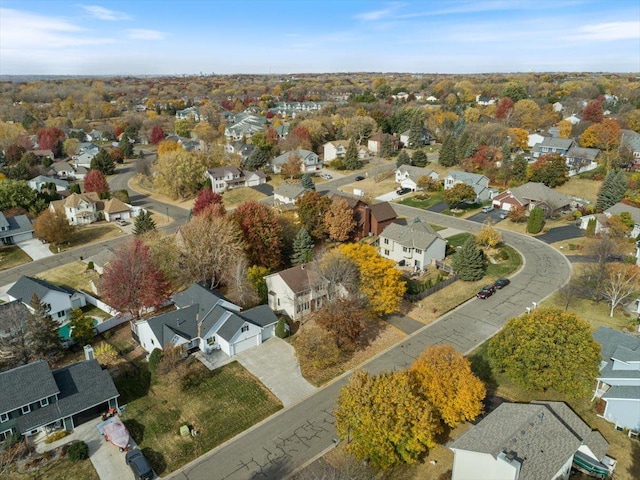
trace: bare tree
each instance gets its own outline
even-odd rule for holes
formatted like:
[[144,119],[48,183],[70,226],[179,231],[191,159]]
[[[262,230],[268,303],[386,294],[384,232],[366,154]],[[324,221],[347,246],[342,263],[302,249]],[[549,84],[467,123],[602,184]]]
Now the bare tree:
[[618,264],[610,267],[608,273],[605,277],[602,287],[602,295],[610,302],[610,317],[613,317],[615,308],[636,291],[637,287],[638,267],[630,264]]
[[603,298],[602,288],[606,276],[609,263],[612,257],[617,250],[617,244],[609,235],[602,234],[592,242],[588,249],[588,254],[592,257],[594,261],[587,264],[581,279],[585,295],[591,296],[594,300],[599,301]]
[[244,257],[240,257],[235,264],[229,266],[229,276],[228,285],[230,290],[228,295],[231,300],[244,307],[255,305],[259,303],[259,300],[255,290],[247,278],[248,260]]
[[15,301],[0,306],[0,356],[4,357],[12,367],[22,364],[27,364],[31,358],[32,350],[29,344],[29,339],[28,320],[31,316],[29,311],[20,301]]
[[576,299],[580,294],[582,290],[582,286],[577,281],[572,279],[571,281],[561,288],[558,292],[558,297],[560,301],[563,306],[565,311],[573,304]]
[[358,296],[360,281],[360,275],[358,266],[353,260],[336,250],[326,252],[318,262],[315,262],[313,268],[315,268],[320,276],[327,284],[327,299],[331,301],[346,293],[350,296]]

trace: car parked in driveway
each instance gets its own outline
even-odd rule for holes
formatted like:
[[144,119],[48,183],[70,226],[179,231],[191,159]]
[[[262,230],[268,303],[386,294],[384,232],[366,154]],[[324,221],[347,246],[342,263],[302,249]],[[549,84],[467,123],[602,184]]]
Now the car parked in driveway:
[[399,195],[404,195],[411,192],[411,190],[412,189],[404,187],[406,188],[401,188],[396,191],[396,194]]
[[494,286],[492,285],[488,285],[484,287],[477,293],[477,297],[481,299],[485,299],[489,297],[494,294],[496,290]]
[[365,179],[365,177],[361,175],[359,175],[355,177],[355,181],[361,181]]
[[331,175],[327,173],[320,174],[321,178],[328,180],[332,179],[332,175]]
[[482,207],[481,212],[484,213],[489,213],[493,211],[494,209],[494,207],[489,205],[490,206],[486,206]]
[[510,280],[505,278],[501,278],[495,281],[493,286],[497,289],[501,289],[505,287],[510,284]]
[[146,458],[144,456],[141,450],[137,449],[133,449],[126,453],[125,460],[131,469],[134,475],[136,480],[152,480],[154,476],[153,470]]
[[116,222],[115,223],[120,226],[124,226],[128,225],[128,221],[127,223],[125,220],[119,219],[121,220],[116,220]]

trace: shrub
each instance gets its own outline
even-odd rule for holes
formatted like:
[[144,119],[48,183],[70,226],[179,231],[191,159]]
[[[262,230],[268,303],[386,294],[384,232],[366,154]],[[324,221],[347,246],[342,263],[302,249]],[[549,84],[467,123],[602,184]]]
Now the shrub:
[[105,342],[101,342],[94,350],[95,355],[97,360],[103,365],[108,365],[113,363],[117,360],[118,356],[117,352],[113,346]]
[[275,335],[279,338],[285,338],[289,336],[290,329],[289,326],[287,319],[283,316],[281,316],[278,321],[275,328]]
[[535,234],[539,233],[542,229],[544,225],[544,212],[540,207],[535,207],[531,210],[527,226],[527,231],[530,233]]
[[87,444],[83,441],[79,441],[71,444],[67,449],[67,454],[69,459],[73,461],[79,461],[88,459],[89,455],[89,450]]
[[93,261],[89,261],[86,268],[87,271],[94,270],[94,263]]
[[151,374],[155,375],[158,365],[162,359],[163,353],[161,349],[155,348],[151,353],[149,357],[148,364],[148,368]]
[[52,434],[48,437],[45,440],[45,444],[49,444],[54,442],[70,434],[69,433],[69,432],[65,430],[61,430]]

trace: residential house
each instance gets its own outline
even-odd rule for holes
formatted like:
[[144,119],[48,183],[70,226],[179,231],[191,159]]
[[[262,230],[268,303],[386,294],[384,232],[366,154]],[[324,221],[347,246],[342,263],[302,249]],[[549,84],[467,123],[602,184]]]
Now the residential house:
[[495,104],[498,100],[496,97],[479,94],[477,95],[476,96],[476,103],[479,105],[488,106],[486,105],[491,105]]
[[581,122],[582,119],[581,116],[580,116],[576,114],[573,114],[569,116],[563,119],[563,120],[567,121],[573,125],[576,125]]
[[542,135],[539,133],[528,134],[527,147],[528,145],[529,149],[533,148],[536,144],[542,143],[543,141],[546,137]]
[[92,223],[98,220],[98,213],[103,207],[103,203],[96,192],[88,192],[80,194],[75,193],[64,199],[51,202],[49,208],[54,213],[63,212],[71,225],[84,225]]
[[541,143],[534,145],[531,151],[532,157],[536,159],[544,155],[558,153],[565,156],[574,143],[573,139],[558,138],[552,137],[545,137]]
[[48,173],[61,179],[71,179],[75,178],[75,170],[73,166],[67,162],[62,161],[58,162],[54,162],[49,168]]
[[225,144],[225,152],[232,154],[239,155],[241,158],[241,163],[244,165],[247,160],[255,148],[255,145],[248,145],[242,142],[234,142]]
[[88,141],[104,141],[108,140],[108,135],[101,131],[94,129],[88,133],[86,137]]
[[205,353],[211,353],[216,350],[220,350],[229,357],[260,344],[274,335],[277,318],[268,306],[263,305],[241,312],[241,308],[214,292],[194,282],[188,289],[173,296],[173,300],[177,309],[148,319],[143,319],[132,323],[132,336],[150,354],[155,348],[163,349],[168,346],[181,347],[190,352],[199,350]]
[[493,206],[502,210],[508,211],[515,207],[523,207],[530,211],[537,206],[543,209],[547,218],[555,216],[565,211],[569,210],[572,202],[571,198],[546,186],[542,183],[534,182],[528,182],[525,184],[505,191],[494,197],[492,201]]
[[254,186],[260,185],[266,183],[266,175],[261,171],[249,172],[251,171],[242,171],[233,166],[226,166],[207,170],[206,175],[209,179],[211,183],[213,192],[222,193],[229,189]]
[[196,122],[201,121],[201,116],[198,108],[194,106],[190,107],[176,111],[176,116],[175,114],[177,120],[192,120]]
[[92,419],[111,408],[117,409],[119,394],[108,371],[102,369],[96,360],[83,361],[52,371],[46,361],[40,360],[0,373],[0,389],[3,393],[0,397],[0,440],[4,440],[10,435],[15,433],[29,437],[36,435],[41,432],[47,433],[63,429],[70,431],[85,421]]
[[54,152],[52,150],[48,149],[35,149],[30,151],[30,153],[34,154],[40,161],[47,159],[52,162],[55,160]]
[[392,150],[394,151],[398,150],[399,146],[399,141],[395,136],[385,133],[379,132],[368,139],[367,146],[369,151],[374,155],[378,156],[382,154],[383,144],[386,141],[390,141],[392,146]]
[[390,224],[396,220],[397,215],[389,203],[385,202],[370,205],[356,197],[340,194],[334,194],[330,197],[333,202],[337,199],[344,199],[353,212],[356,225],[353,232],[353,236],[356,241],[371,235],[378,235]]
[[585,148],[574,145],[573,144],[565,154],[566,163],[568,168],[568,175],[571,176],[595,169],[599,165],[596,161],[601,152],[599,149],[591,148]]
[[283,183],[274,189],[274,205],[294,205],[297,200],[308,191],[300,184]]
[[177,143],[182,146],[183,149],[187,151],[198,151],[202,150],[202,146],[201,141],[179,136],[174,134],[172,134],[167,136],[165,140],[172,141]]
[[273,159],[270,163],[274,173],[279,174],[283,165],[292,157],[296,157],[300,159],[300,171],[303,173],[308,173],[322,170],[322,159],[315,153],[305,149],[296,149],[298,150],[288,151]]
[[86,297],[80,292],[68,287],[57,286],[47,281],[33,277],[21,276],[19,279],[7,292],[9,299],[21,301],[32,313],[35,311],[31,304],[34,295],[36,295],[41,304],[45,304],[49,309],[48,313],[53,319],[62,324],[69,320],[71,311],[75,309],[86,306]]
[[344,158],[349,144],[349,140],[336,140],[328,142],[323,145],[323,152],[324,150],[323,161],[326,162],[330,162],[337,158]]
[[552,104],[552,108],[554,112],[559,113],[563,111],[564,109],[564,108],[563,104],[559,102],[556,102]]
[[96,254],[89,257],[83,257],[82,261],[87,264],[92,263],[94,271],[100,275],[103,275],[104,269],[114,257],[114,249],[110,247],[106,247]]
[[15,215],[17,216],[7,218],[1,211],[0,214],[0,244],[9,245],[15,244],[27,240],[34,238],[34,231],[30,220],[27,215]]
[[408,188],[414,191],[423,189],[418,184],[419,179],[424,176],[430,177],[433,181],[438,181],[439,177],[438,173],[430,169],[408,165],[402,165],[395,171],[395,182],[400,184],[402,188]]
[[370,226],[369,233],[373,235],[379,236],[386,227],[395,222],[397,215],[389,202],[382,202],[374,204],[369,207],[370,219]]
[[119,220],[123,220],[135,218],[145,210],[140,207],[136,207],[125,203],[115,197],[104,201],[102,210],[105,220],[109,222]]
[[632,162],[633,162],[631,166],[635,169],[640,168],[640,134],[632,130],[625,129],[621,130],[620,143],[620,151],[627,151],[633,159]]
[[476,194],[475,202],[480,203],[491,199],[493,193],[491,189],[489,189],[489,180],[485,175],[453,170],[455,171],[450,171],[444,179],[444,189],[447,190],[453,188],[456,184],[463,183],[471,186],[474,190]]
[[42,175],[38,175],[30,180],[28,182],[29,187],[38,192],[42,191],[44,189],[48,189],[50,185],[55,185],[55,192],[69,191],[69,182],[55,177],[51,177]]
[[640,208],[639,208],[619,202],[605,210],[602,214],[592,214],[581,217],[580,222],[580,228],[586,230],[590,221],[595,218],[596,222],[595,233],[608,230],[607,219],[614,215],[619,215],[622,213],[627,213],[629,214],[634,225],[631,231],[628,235],[632,238],[637,238],[640,233]]
[[431,145],[435,142],[435,137],[431,134],[427,128],[423,126],[419,141],[417,145],[410,144],[409,139],[411,135],[411,130],[407,130],[400,134],[400,142],[405,146],[413,148],[418,148],[422,146]]
[[245,139],[251,138],[255,133],[266,129],[267,121],[266,117],[265,117],[245,112],[238,114],[233,114],[227,117],[230,123],[225,129],[225,137],[227,138],[227,142],[236,141],[242,141]]
[[264,277],[268,293],[268,305],[273,311],[287,314],[292,320],[300,320],[313,311],[319,309],[327,298],[329,291],[329,285],[327,280],[323,279],[314,264],[302,264]]
[[590,468],[604,474],[610,474],[609,462],[613,462],[606,455],[610,445],[598,431],[594,431],[574,412],[564,402],[534,402],[526,404],[503,403],[451,443],[449,447],[454,453],[452,480],[544,480],[568,479],[573,465]]
[[379,252],[382,257],[395,261],[398,265],[411,267],[417,270],[425,268],[434,262],[444,260],[447,242],[427,223],[415,218],[415,221],[407,225],[401,225],[397,223],[390,223],[379,235]]
[[594,398],[600,398],[605,401],[604,411],[601,416],[609,422],[615,423],[616,427],[626,428],[636,432],[640,432],[640,338],[606,327],[600,327],[593,334],[593,338],[601,345],[602,360],[595,390]]

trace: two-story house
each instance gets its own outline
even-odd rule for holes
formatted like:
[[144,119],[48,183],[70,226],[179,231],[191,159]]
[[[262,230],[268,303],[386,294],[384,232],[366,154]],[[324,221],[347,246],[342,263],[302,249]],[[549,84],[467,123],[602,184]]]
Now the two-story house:
[[393,151],[398,150],[399,146],[399,140],[395,136],[385,133],[379,132],[368,139],[367,144],[368,149],[373,155],[379,156],[382,154],[383,144],[385,141],[389,142]]
[[98,213],[103,207],[103,203],[96,192],[87,192],[80,194],[75,193],[64,199],[51,202],[49,207],[53,214],[62,212],[66,217],[71,225],[86,225],[94,222],[98,220]]
[[601,327],[593,333],[593,337],[601,346],[602,360],[594,394],[594,398],[601,398],[605,403],[604,411],[601,416],[618,427],[626,428],[640,433],[640,338],[606,327]]
[[192,120],[198,123],[202,119],[198,108],[194,106],[188,107],[184,109],[176,111],[176,115],[175,116],[177,120]]
[[453,188],[456,184],[463,183],[471,186],[474,190],[476,194],[475,202],[480,203],[491,199],[493,193],[489,186],[489,178],[483,175],[462,171],[458,171],[452,170],[444,178],[444,189],[447,190]]
[[27,215],[17,215],[13,217],[6,218],[4,214],[0,211],[0,244],[11,245],[33,238],[34,232],[31,222]]
[[96,360],[83,361],[52,371],[46,361],[40,360],[0,373],[0,419],[0,442],[13,433],[30,437],[42,432],[46,434],[63,429],[70,431],[83,422],[98,417],[100,413],[112,408],[117,409],[119,394],[108,371],[102,369]]
[[567,153],[572,146],[574,146],[574,141],[571,139],[552,137],[545,137],[542,142],[535,145],[531,150],[531,154],[534,159],[536,159],[544,155],[556,153],[566,156]]
[[392,223],[383,230],[379,237],[379,252],[382,257],[393,260],[400,266],[412,267],[417,270],[425,268],[433,262],[444,260],[447,242],[427,223],[415,218],[415,221],[407,225],[401,225],[397,223]]
[[210,180],[213,192],[222,193],[227,190],[235,188],[256,186],[266,183],[266,175],[261,171],[249,172],[251,171],[242,171],[236,167],[232,166],[225,166],[207,170],[206,175]]
[[34,312],[31,302],[35,295],[41,303],[46,305],[52,318],[62,324],[68,321],[71,311],[76,308],[80,308],[86,306],[86,297],[80,292],[71,288],[58,286],[44,280],[33,277],[21,276],[19,279],[7,292],[8,297],[12,300],[17,300],[21,302],[32,312]]
[[430,177],[433,181],[438,181],[439,177],[438,173],[430,169],[408,165],[402,165],[395,171],[395,182],[400,184],[402,188],[410,188],[413,192],[421,189],[418,184],[419,179],[424,176]]
[[608,229],[607,223],[607,219],[615,215],[619,215],[623,213],[628,213],[633,223],[633,227],[628,236],[632,238],[637,238],[640,233],[640,208],[639,208],[619,202],[605,210],[604,210],[602,214],[592,214],[581,217],[580,222],[580,228],[586,230],[591,220],[595,218],[596,222],[595,233],[599,233]]
[[[323,145],[323,161],[325,164],[339,158],[344,158],[349,145],[349,140],[333,140],[335,141],[328,142]],[[362,161],[367,159],[370,153],[366,146],[357,145],[357,152],[358,158]]]
[[422,146],[431,145],[435,142],[435,137],[431,134],[427,128],[423,126],[422,129],[419,140],[417,145],[412,145],[409,140],[411,135],[411,130],[407,130],[400,134],[400,142],[408,147],[414,148],[418,148]]
[[598,166],[597,160],[600,155],[601,150],[594,148],[585,148],[574,145],[565,153],[566,164],[568,168],[568,175],[571,176],[588,171],[593,170]]
[[640,168],[640,134],[632,130],[622,129],[620,136],[620,151],[628,154],[632,158],[630,166],[635,169]]
[[292,320],[300,320],[313,311],[319,309],[327,298],[329,291],[328,282],[322,277],[314,264],[303,264],[269,275],[265,277],[268,294],[268,305],[274,312],[285,312]]
[[303,173],[308,173],[322,170],[323,163],[321,158],[315,153],[305,149],[298,149],[296,150],[288,151],[275,158],[270,162],[274,173],[278,174],[281,172],[282,166],[291,158],[297,158],[300,162],[300,171]]

